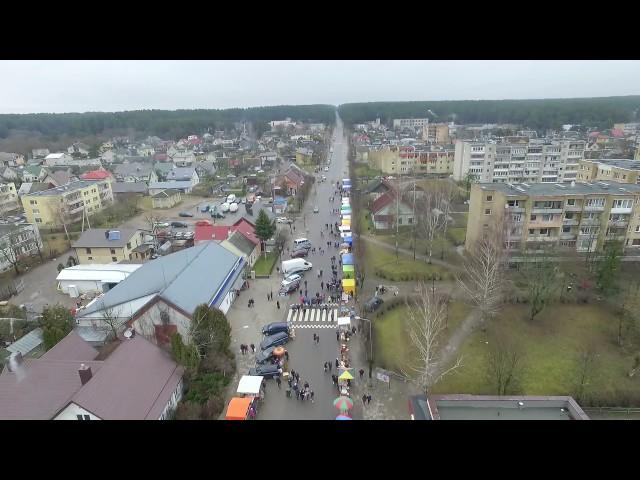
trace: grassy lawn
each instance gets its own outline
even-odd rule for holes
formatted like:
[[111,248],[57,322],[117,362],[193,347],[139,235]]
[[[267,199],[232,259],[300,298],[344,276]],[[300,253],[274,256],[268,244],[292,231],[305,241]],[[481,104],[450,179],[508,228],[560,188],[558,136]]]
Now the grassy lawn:
[[261,255],[259,259],[255,262],[254,269],[257,275],[270,275],[278,258],[278,254],[272,252],[265,255]]
[[152,210],[153,208],[152,202],[152,198],[150,196],[146,196],[139,199],[137,204],[140,209],[145,211]]
[[[455,250],[456,243],[449,238],[435,238],[433,244],[433,252],[432,254],[434,259],[440,259],[443,248],[445,255],[444,260],[453,264],[459,264],[462,260]],[[410,228],[399,233],[399,247],[412,251],[413,247],[413,234]],[[424,239],[420,237],[420,233],[416,231],[416,254],[421,255],[426,255],[427,249],[427,243]],[[385,243],[395,248],[395,234],[391,233],[377,234],[375,239]],[[410,255],[411,260],[413,261],[413,255]],[[449,237],[449,230],[446,235]],[[424,260],[417,261],[424,263]],[[391,252],[395,256],[395,252]]]
[[381,176],[382,172],[379,170],[371,168],[368,164],[360,164],[355,167],[355,173],[356,177],[360,178],[367,177],[371,177]]
[[465,243],[466,235],[466,228],[458,227],[454,227],[447,230],[447,235],[448,239],[455,245],[462,245]]
[[373,230],[373,223],[370,216],[369,212],[365,209],[360,209],[358,217],[358,220],[360,228],[360,232],[366,233]]
[[396,258],[395,252],[367,242],[366,247],[366,264],[371,266],[375,274],[384,279],[392,281],[401,281],[414,280],[418,278],[430,279],[433,274],[447,279],[450,275],[446,269],[437,265],[430,265],[423,261],[414,261],[412,257],[401,254]]
[[578,359],[580,352],[591,345],[597,353],[593,375],[587,387],[585,404],[600,403],[610,404],[631,403],[640,406],[640,390],[637,378],[628,377],[639,342],[635,338],[635,347],[621,348],[615,344],[617,323],[609,310],[597,305],[551,305],[532,322],[527,321],[527,307],[518,305],[506,307],[500,316],[491,322],[485,332],[479,331],[474,333],[462,347],[463,366],[433,388],[435,393],[496,394],[487,375],[488,342],[492,340],[492,332],[496,331],[518,342],[525,353],[525,359],[517,387],[512,393],[531,395],[575,395],[576,390],[575,383],[580,374]]
[[[377,364],[383,368],[400,373],[408,370],[412,358],[415,354],[415,349],[412,345],[409,337],[407,321],[407,306],[401,306],[383,314],[381,318],[377,318],[373,321],[375,358]],[[448,325],[442,340],[444,344],[448,336],[455,331],[462,321],[471,310],[468,305],[457,302],[452,302],[449,307]]]

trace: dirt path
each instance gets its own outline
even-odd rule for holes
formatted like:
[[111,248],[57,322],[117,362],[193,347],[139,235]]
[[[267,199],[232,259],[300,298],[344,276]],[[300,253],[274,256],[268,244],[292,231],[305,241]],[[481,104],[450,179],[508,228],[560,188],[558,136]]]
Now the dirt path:
[[452,363],[460,348],[465,341],[481,323],[481,317],[479,309],[474,309],[467,315],[458,328],[449,338],[447,344],[443,346],[441,360],[436,367],[436,375],[440,374],[445,369]]

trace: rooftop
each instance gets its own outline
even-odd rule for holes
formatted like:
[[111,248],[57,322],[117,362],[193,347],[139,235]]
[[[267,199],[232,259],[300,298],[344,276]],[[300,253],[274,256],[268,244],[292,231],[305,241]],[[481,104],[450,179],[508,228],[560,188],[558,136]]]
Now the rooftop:
[[71,182],[67,184],[57,187],[41,191],[30,193],[23,196],[27,197],[34,197],[51,196],[55,196],[70,192],[84,188],[97,183],[97,181],[80,180],[80,181]]
[[[114,247],[125,247],[132,237],[138,233],[137,229],[126,229],[91,229],[84,232],[81,236],[72,246],[74,248],[85,248]],[[120,231],[120,240],[109,240],[106,233],[110,231],[113,232]]]
[[640,171],[640,160],[622,159],[585,159],[582,161],[596,163],[600,165],[616,167],[625,169],[630,170]]
[[560,196],[583,195],[595,194],[626,195],[640,194],[640,185],[614,182],[606,182],[598,181],[596,182],[575,182],[575,184],[541,183],[478,183],[479,188],[486,190],[492,190],[501,192],[508,196],[521,196],[525,195],[538,196]]
[[113,182],[111,185],[114,194],[121,193],[146,193],[148,188],[145,182]]

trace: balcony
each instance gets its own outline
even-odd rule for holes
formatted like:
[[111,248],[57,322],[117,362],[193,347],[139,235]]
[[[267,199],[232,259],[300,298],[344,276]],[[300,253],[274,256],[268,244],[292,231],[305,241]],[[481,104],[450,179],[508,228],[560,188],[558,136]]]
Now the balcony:
[[561,217],[557,217],[550,221],[543,221],[542,219],[538,219],[533,221],[529,221],[527,228],[558,228],[564,225]]
[[561,240],[575,240],[577,239],[577,235],[576,233],[568,232],[561,232],[559,236]]
[[506,211],[506,212],[511,213],[523,213],[525,212],[525,208],[524,207],[516,206],[507,206]]
[[579,223],[580,222],[576,219],[564,219],[562,224],[564,225],[562,226],[577,226]]
[[563,212],[563,208],[535,208],[534,206],[531,213],[536,214],[559,214]]
[[612,234],[610,235],[606,235],[605,237],[605,241],[624,241],[625,237],[625,235],[616,234]]
[[[584,207],[584,211],[589,212],[600,212],[604,211],[605,208],[604,205],[599,206],[593,205],[590,206],[586,205]],[[619,212],[622,213],[624,212]]]
[[600,225],[601,223],[601,219],[599,218],[583,218],[580,223],[582,225]]
[[554,242],[558,241],[558,236],[544,235],[529,235],[527,238],[527,242]]
[[611,208],[610,214],[631,214],[632,212],[633,207],[630,207],[626,208]]
[[611,220],[607,223],[610,227],[614,227],[623,228],[628,226],[628,220]]
[[564,211],[571,212],[578,212],[582,211],[582,206],[580,205],[565,205]]

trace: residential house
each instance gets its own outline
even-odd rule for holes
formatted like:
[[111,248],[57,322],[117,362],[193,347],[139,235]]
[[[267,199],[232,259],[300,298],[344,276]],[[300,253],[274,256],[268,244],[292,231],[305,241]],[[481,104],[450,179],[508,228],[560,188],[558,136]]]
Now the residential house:
[[191,152],[179,152],[170,157],[172,161],[176,167],[192,167],[196,161],[195,155]]
[[579,252],[591,252],[601,250],[607,242],[618,242],[628,249],[640,249],[640,185],[599,181],[592,183],[573,182],[569,185],[557,183],[518,184],[480,183],[472,185],[467,229],[466,248],[471,248],[487,228],[498,227],[504,232],[504,240],[506,248],[523,249],[538,249],[544,246],[570,249]]
[[154,169],[157,175],[157,181],[167,181],[167,175],[174,167],[173,163],[158,162],[154,164]]
[[79,155],[84,156],[88,156],[90,148],[88,145],[78,142],[75,143],[68,147],[67,152],[70,155],[75,156]]
[[65,185],[71,182],[77,181],[78,179],[72,172],[71,168],[64,170],[57,170],[49,172],[46,176],[43,181],[45,183],[49,183],[56,187]]
[[116,159],[116,153],[112,150],[107,150],[103,152],[102,152],[100,156],[101,161],[104,163],[110,164],[114,162]]
[[58,290],[75,298],[82,294],[103,293],[109,290],[129,276],[129,275],[142,266],[141,264],[112,264],[81,264],[66,268],[60,271],[56,278]]
[[24,258],[31,257],[39,254],[42,250],[42,241],[38,229],[34,224],[26,224],[8,225],[0,225],[0,271],[5,272],[14,268],[13,264]]
[[296,148],[295,160],[297,164],[302,165],[309,165],[313,163],[313,150],[306,148]]
[[66,153],[51,153],[46,156],[44,160],[44,164],[48,166],[68,165],[71,160],[73,160],[72,156]]
[[205,160],[197,164],[195,168],[199,178],[204,178],[211,177],[215,176],[216,170],[216,163],[213,159],[211,160]]
[[113,175],[108,171],[101,167],[100,169],[88,171],[79,177],[83,180],[104,180],[114,182]]
[[23,182],[17,192],[19,198],[30,193],[33,193],[41,191],[47,190],[54,187],[51,183],[37,182]]
[[396,218],[398,226],[402,226],[413,225],[414,221],[414,214],[412,206],[401,200],[397,203],[396,198],[396,192],[390,191],[377,198],[372,204],[370,210],[373,223],[375,229],[389,229],[396,226]]
[[25,159],[23,154],[14,153],[0,152],[0,165],[12,167],[18,167],[25,164]]
[[393,192],[394,188],[392,186],[387,180],[383,179],[375,179],[367,184],[363,190],[363,194],[367,196],[370,202],[374,201],[382,195],[388,192]]
[[112,182],[112,191],[115,199],[117,200],[130,198],[137,197],[142,197],[148,195],[148,185],[144,182]]
[[98,351],[75,332],[71,332],[51,349],[38,358],[23,358],[21,354],[14,354],[11,362],[0,375],[0,420],[162,420],[170,418],[182,396],[184,368],[177,364],[168,353],[139,335],[134,334],[122,340],[115,350],[104,359],[98,359]]
[[579,162],[580,165],[578,171],[577,180],[582,181],[594,181],[598,180],[605,181],[613,181],[623,183],[631,183],[635,184],[640,183],[640,161],[625,159],[584,159]]
[[187,181],[191,182],[192,187],[199,183],[199,177],[194,167],[176,167],[167,173],[166,177],[166,181]]
[[34,159],[37,158],[43,158],[43,159],[50,154],[50,153],[49,149],[45,148],[38,148],[36,149],[32,149],[32,156]]
[[169,189],[178,190],[183,194],[187,194],[191,192],[193,187],[191,181],[168,181],[164,182],[149,182],[149,194],[153,196],[154,195],[162,191]]
[[37,165],[27,165],[21,170],[23,182],[41,182],[45,178],[47,174],[47,170],[41,166]]
[[145,157],[150,157],[154,155],[155,153],[155,148],[152,146],[144,144],[136,148],[138,155]]
[[110,181],[76,181],[68,184],[42,191],[32,192],[21,197],[22,204],[29,223],[35,223],[40,227],[44,226],[51,228],[60,226],[64,223],[73,223],[82,220],[83,215],[90,216],[98,212],[107,206],[113,203],[113,197]]
[[0,167],[0,177],[1,177],[5,180],[10,181],[14,181],[19,179],[19,176],[17,172],[12,168],[8,166],[4,167]]
[[243,257],[249,268],[253,267],[259,256],[260,250],[260,242],[250,239],[243,233],[239,230],[236,230],[226,239],[219,244],[236,255]]
[[274,179],[274,187],[279,187],[282,194],[294,196],[304,183],[304,176],[299,169],[293,168],[289,168],[283,175],[277,175]]
[[89,304],[79,312],[76,318],[78,324],[87,326],[104,324],[104,313],[109,312],[117,318],[126,319],[127,323],[146,338],[160,344],[169,344],[172,333],[180,333],[187,344],[191,341],[190,332],[191,318],[196,308],[202,304],[217,308],[226,313],[244,282],[243,274],[245,263],[243,259],[214,242],[205,242],[196,246],[167,255],[146,263],[109,291]]
[[75,251],[75,255],[80,264],[107,264],[127,260],[144,260],[150,256],[149,246],[144,243],[144,232],[134,229],[90,229],[85,231],[72,245]]
[[182,198],[181,190],[176,189],[167,189],[158,192],[152,195],[152,204],[154,209],[166,209],[171,208],[181,202]]
[[229,235],[234,231],[231,226],[219,225],[214,225],[210,222],[205,220],[196,221],[194,237],[194,244],[197,245],[207,242],[212,241],[220,242],[228,238]]
[[277,153],[272,151],[266,151],[268,152],[263,152],[258,155],[258,156],[260,160],[260,167],[264,167],[266,163],[268,165],[274,165],[277,159]]
[[124,163],[116,166],[114,173],[117,181],[128,182],[146,182],[147,184],[159,181],[153,167],[150,163],[143,163],[135,162],[133,163]]
[[0,183],[0,215],[5,215],[11,212],[14,212],[19,209],[20,204],[18,195],[14,183]]

